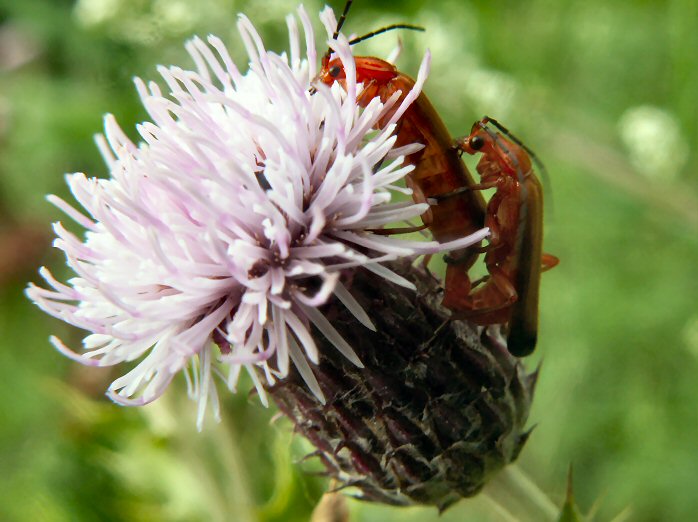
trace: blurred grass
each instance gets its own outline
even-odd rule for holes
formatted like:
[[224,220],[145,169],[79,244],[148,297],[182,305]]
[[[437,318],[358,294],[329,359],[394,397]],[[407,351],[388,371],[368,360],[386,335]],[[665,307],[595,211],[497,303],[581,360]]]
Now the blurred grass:
[[[401,20],[427,26],[426,34],[404,34],[405,52],[399,67],[414,74],[425,46],[433,52],[432,73],[425,89],[455,135],[464,133],[484,112],[502,120],[543,158],[550,172],[555,210],[548,220],[547,250],[561,257],[561,265],[544,276],[541,309],[541,338],[536,359],[544,362],[531,422],[538,425],[520,459],[521,468],[558,504],[562,504],[567,466],[574,462],[578,503],[585,508],[601,498],[597,520],[606,521],[630,505],[636,521],[695,521],[698,460],[698,309],[697,305],[698,144],[698,4],[693,0],[600,1],[504,0],[441,1],[357,2],[347,28],[358,33]],[[169,391],[163,402],[141,410],[117,408],[102,397],[109,375],[95,375],[55,354],[46,340],[50,332],[80,339],[30,305],[20,292],[40,264],[62,265],[45,240],[25,261],[5,269],[0,281],[0,521],[222,520],[305,521],[324,487],[296,463],[309,449],[283,421],[269,425],[272,414],[242,393],[227,399],[224,424],[209,423],[201,435],[194,430],[194,414],[180,387]],[[155,63],[188,64],[181,42],[192,34],[216,33],[229,42],[234,58],[243,56],[234,28],[234,12],[244,11],[253,19],[270,49],[286,49],[284,17],[297,2],[118,0],[0,0],[0,239],[17,230],[44,228],[60,214],[42,199],[47,192],[66,196],[63,172],[106,173],[90,137],[100,130],[102,113],[113,112],[127,131],[145,117],[130,81],[133,74],[155,79]],[[439,518],[433,509],[397,509],[352,502],[353,521],[426,520],[508,520],[491,499],[502,499],[501,482],[480,497],[458,504]],[[643,106],[655,109],[680,131],[673,139],[659,120],[640,121],[659,138],[635,143],[622,131],[622,117]],[[363,43],[361,53],[383,55],[396,43],[394,34]],[[311,14],[320,8],[319,1],[304,2]]]

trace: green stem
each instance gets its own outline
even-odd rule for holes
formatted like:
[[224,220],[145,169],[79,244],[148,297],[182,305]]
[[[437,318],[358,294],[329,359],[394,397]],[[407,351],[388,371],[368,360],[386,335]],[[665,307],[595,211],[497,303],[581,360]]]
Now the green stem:
[[490,498],[500,505],[506,505],[509,512],[517,513],[521,520],[530,520],[538,522],[556,521],[561,510],[517,465],[510,465],[492,480],[486,491]]
[[481,493],[480,497],[489,504],[492,510],[496,515],[500,517],[503,522],[521,522],[520,519],[515,516],[505,507],[493,497],[486,493]]

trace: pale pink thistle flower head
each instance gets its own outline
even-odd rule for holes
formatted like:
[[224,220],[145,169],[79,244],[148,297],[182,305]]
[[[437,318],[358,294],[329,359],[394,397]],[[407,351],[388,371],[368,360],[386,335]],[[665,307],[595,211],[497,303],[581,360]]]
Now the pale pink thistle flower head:
[[[137,90],[152,121],[137,126],[142,141],[133,144],[110,114],[105,119],[105,134],[96,140],[111,173],[108,179],[87,178],[82,172],[66,176],[68,184],[83,212],[53,195],[47,198],[87,230],[81,240],[57,222],[55,246],[63,251],[75,276],[65,284],[57,281],[45,267],[40,270],[49,288],[30,285],[26,293],[44,311],[90,333],[84,337],[82,351],[74,351],[54,336],[50,340],[60,352],[84,364],[103,367],[136,360],[132,369],[109,385],[108,396],[121,405],[143,405],[160,397],[176,373],[184,370],[192,397],[198,401],[200,427],[208,401],[218,417],[218,397],[212,377],[217,374],[233,391],[243,367],[249,374],[266,405],[262,378],[270,384],[286,376],[292,362],[320,402],[325,399],[309,365],[318,363],[319,354],[310,329],[312,325],[357,367],[363,363],[317,307],[336,297],[368,329],[374,328],[367,314],[339,279],[341,271],[361,267],[407,287],[412,285],[380,263],[398,258],[462,247],[482,240],[486,231],[447,245],[406,240],[370,232],[393,222],[418,217],[428,205],[393,201],[394,192],[410,192],[396,184],[413,169],[403,159],[422,145],[394,148],[396,121],[418,95],[428,73],[429,55],[425,55],[414,89],[396,109],[399,92],[384,104],[376,97],[364,109],[355,102],[362,86],[356,84],[352,50],[343,34],[332,40],[336,19],[328,7],[321,15],[331,46],[346,68],[346,87],[315,85],[317,54],[311,22],[301,6],[297,13],[305,35],[306,57],[301,57],[301,41],[295,16],[287,17],[291,53],[281,55],[265,50],[260,37],[248,19],[241,15],[237,26],[250,59],[248,72],[241,74],[219,38],[193,39],[186,46],[196,66],[194,71],[173,67],[158,69],[170,93],[163,93],[158,85],[136,79]],[[378,121],[391,110],[391,123],[377,131]]]

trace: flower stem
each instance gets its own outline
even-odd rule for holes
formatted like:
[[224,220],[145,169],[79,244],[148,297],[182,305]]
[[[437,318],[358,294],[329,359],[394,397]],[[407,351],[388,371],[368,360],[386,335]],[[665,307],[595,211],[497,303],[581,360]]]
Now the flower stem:
[[533,520],[537,522],[558,520],[560,509],[535,483],[521,468],[514,464],[507,467],[493,479],[486,491],[490,501],[501,505],[506,504],[509,510],[519,514],[521,520]]
[[482,493],[480,496],[488,503],[492,510],[496,515],[500,517],[503,522],[520,522],[520,519],[513,515],[509,510],[493,497],[486,493]]

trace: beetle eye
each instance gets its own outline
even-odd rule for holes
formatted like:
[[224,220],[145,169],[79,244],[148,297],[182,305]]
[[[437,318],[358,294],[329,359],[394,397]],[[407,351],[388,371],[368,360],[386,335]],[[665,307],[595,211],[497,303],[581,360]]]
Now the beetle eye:
[[475,137],[470,138],[469,143],[470,147],[475,150],[479,150],[480,149],[484,146],[485,142],[485,141],[482,137],[478,136],[473,136]]
[[330,68],[328,72],[331,77],[335,78],[339,76],[341,69],[339,66],[334,66]]

